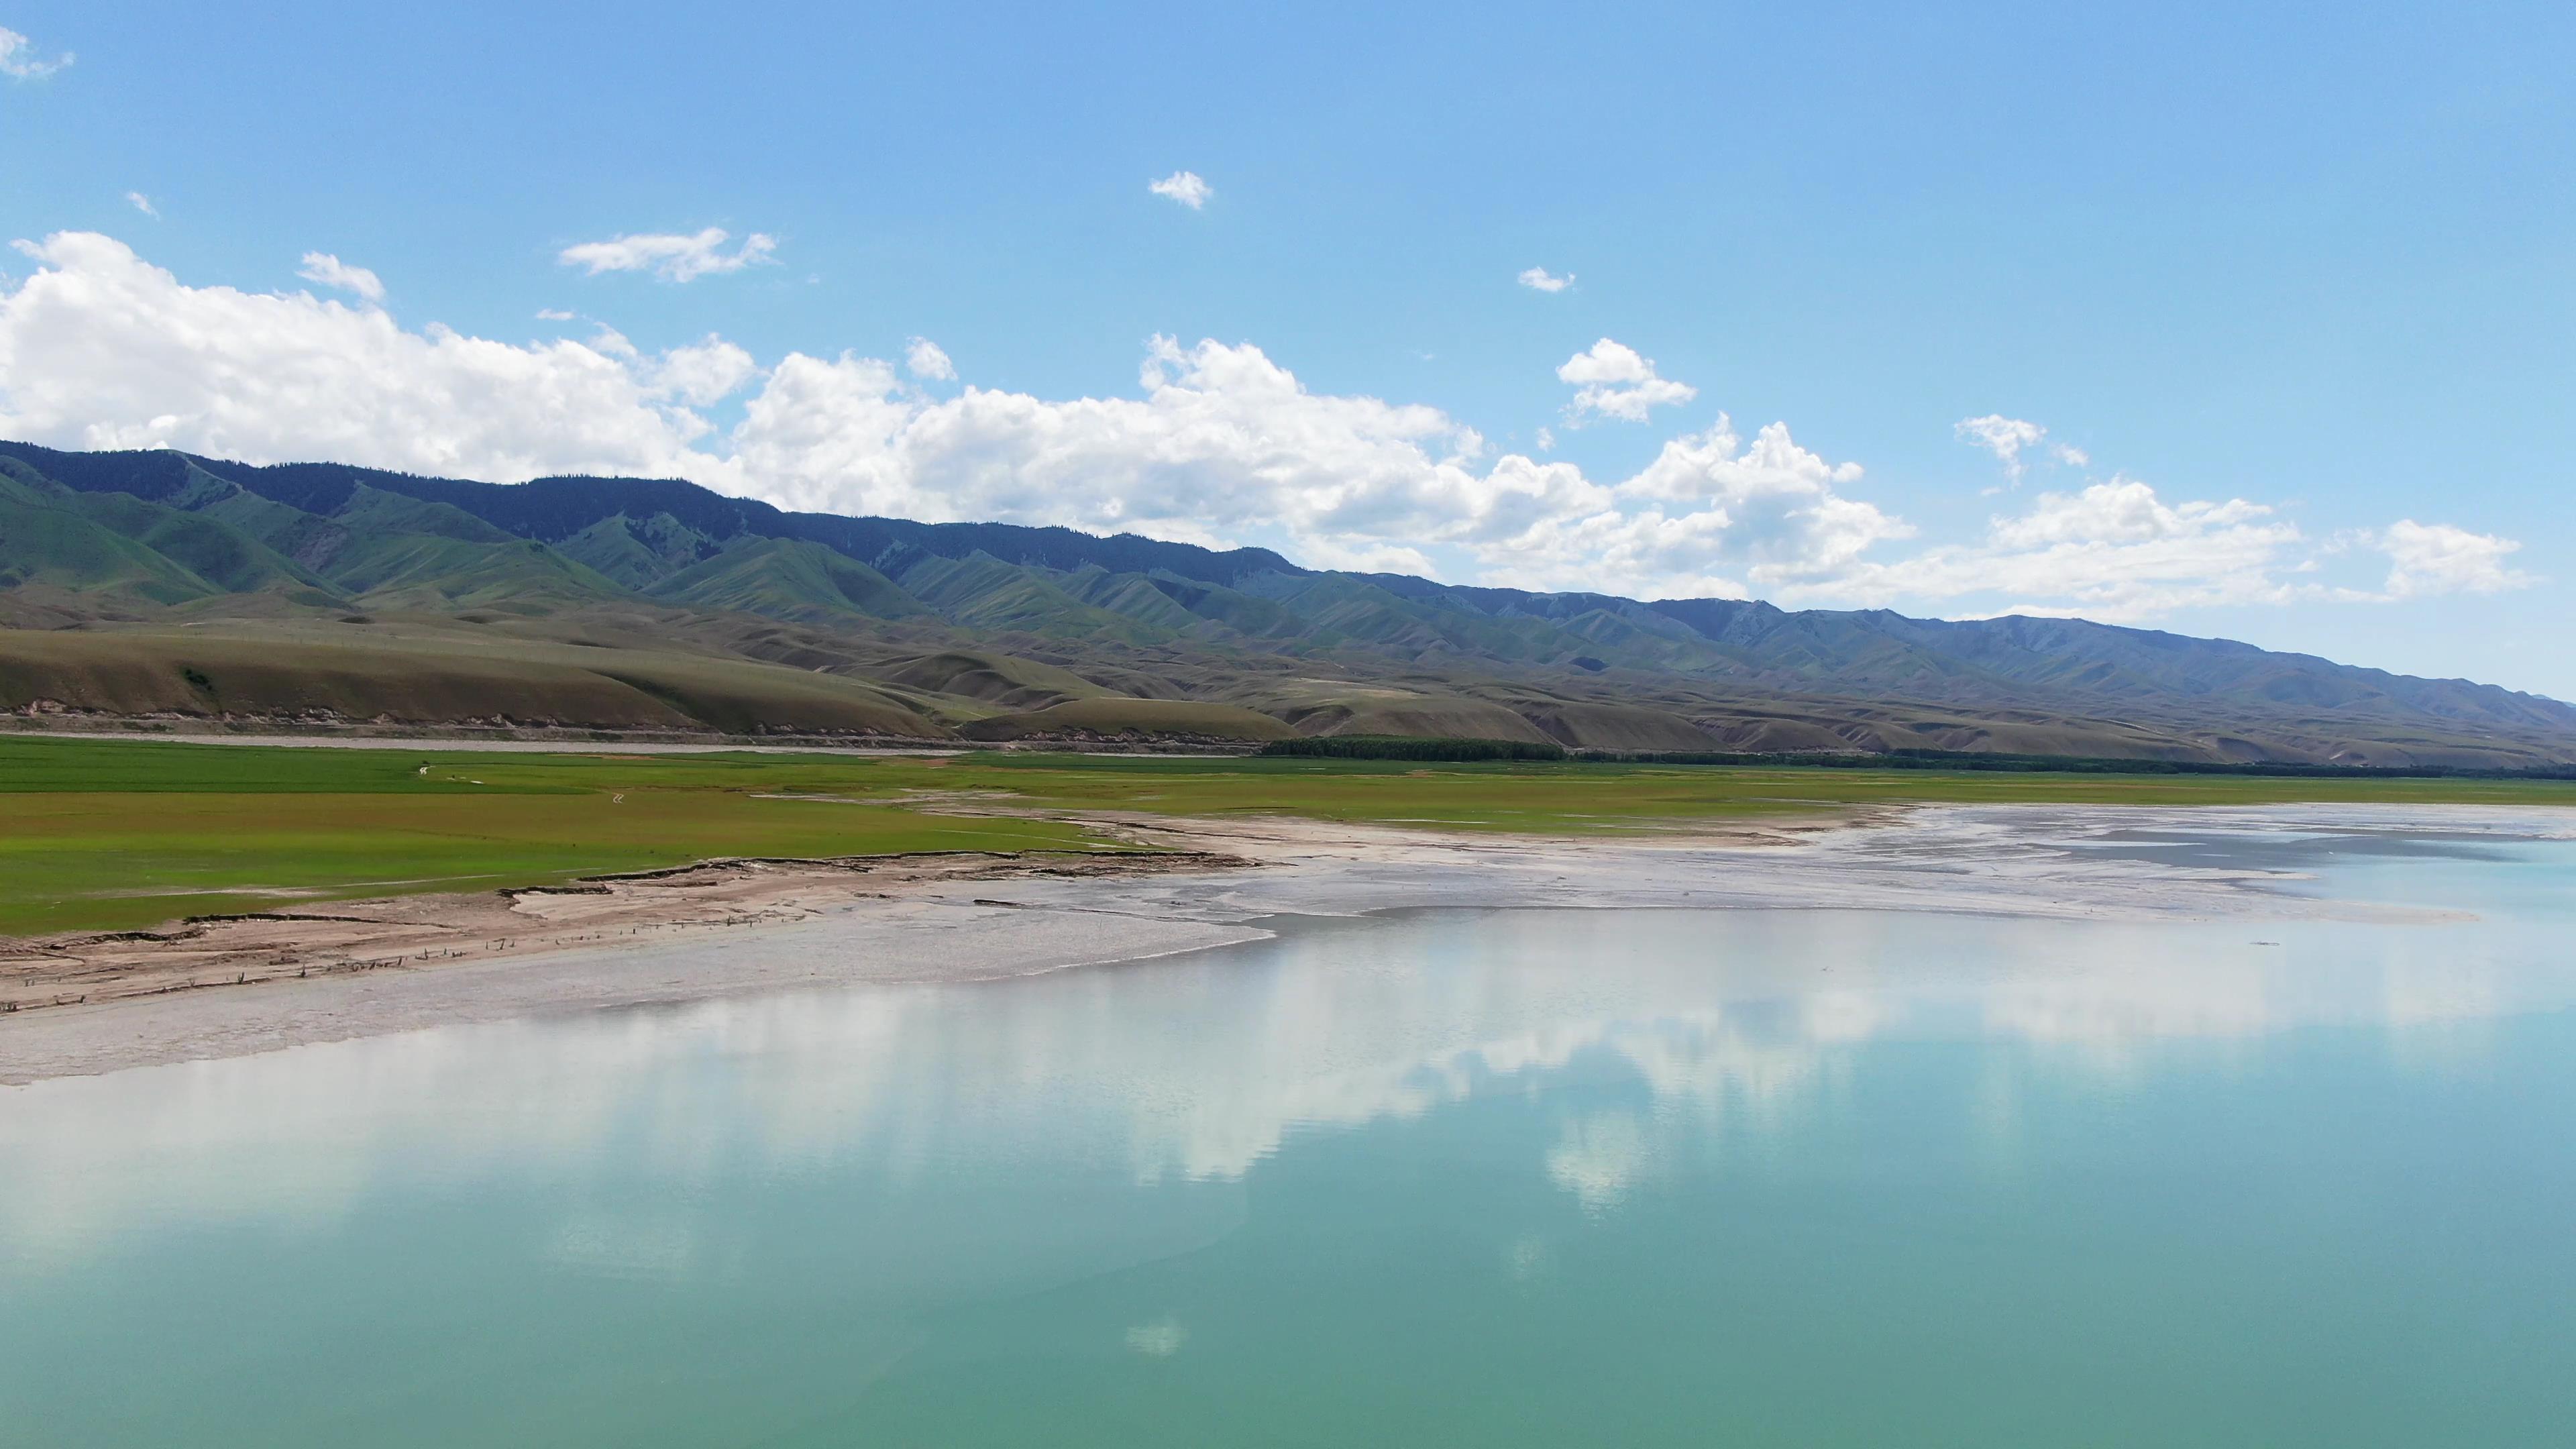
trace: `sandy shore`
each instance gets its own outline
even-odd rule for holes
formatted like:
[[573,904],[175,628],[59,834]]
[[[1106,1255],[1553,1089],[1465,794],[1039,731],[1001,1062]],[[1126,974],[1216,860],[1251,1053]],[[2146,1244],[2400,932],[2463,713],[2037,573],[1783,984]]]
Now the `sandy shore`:
[[[937,856],[846,862],[730,862],[557,889],[332,903],[165,932],[63,937],[0,946],[0,997],[21,1007],[0,1017],[0,1084],[536,1012],[664,1002],[795,985],[974,980],[1171,954],[1259,938],[1263,917],[1442,907],[1811,908],[1927,911],[2076,919],[2332,917],[2402,922],[2437,918],[2403,907],[2298,894],[2297,841],[2398,836],[2458,841],[2576,837],[2576,810],[2313,806],[2150,810],[2036,807],[1918,807],[1637,838],[1466,835],[1282,819],[1097,818],[1173,853],[1153,856]],[[2157,840],[2179,833],[2246,844],[2247,863],[2187,865],[2163,858]]]

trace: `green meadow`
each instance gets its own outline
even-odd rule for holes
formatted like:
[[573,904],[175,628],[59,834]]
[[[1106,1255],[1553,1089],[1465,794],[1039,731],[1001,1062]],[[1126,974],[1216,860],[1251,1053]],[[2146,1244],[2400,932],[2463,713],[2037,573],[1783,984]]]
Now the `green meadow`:
[[982,752],[942,757],[763,754],[629,755],[605,745],[587,753],[527,754],[441,750],[433,743],[364,750],[0,736],[0,935],[146,927],[183,917],[396,893],[500,889],[735,856],[821,858],[945,851],[1098,851],[1130,848],[1060,814],[1109,811],[1188,816],[1279,814],[1463,831],[1626,834],[1687,829],[1698,823],[1914,802],[2216,804],[2334,801],[2576,805],[2576,782],[2008,774],[1550,763],[1431,764],[1286,758],[1118,757]]

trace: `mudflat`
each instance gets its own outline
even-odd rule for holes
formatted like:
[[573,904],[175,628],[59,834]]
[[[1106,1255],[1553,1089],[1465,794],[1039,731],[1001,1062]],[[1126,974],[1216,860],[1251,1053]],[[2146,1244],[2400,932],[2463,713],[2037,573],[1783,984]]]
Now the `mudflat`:
[[[13,993],[37,1002],[0,1017],[0,1080],[11,1083],[462,1022],[809,986],[987,979],[1166,955],[1259,938],[1265,919],[1439,907],[1806,908],[1923,911],[2062,919],[2346,919],[2401,925],[2438,918],[2422,910],[2305,894],[2296,841],[2360,848],[2399,834],[2461,843],[2576,838],[2576,810],[2554,807],[2312,805],[2238,807],[1924,806],[1722,823],[1642,837],[1476,833],[1282,817],[1191,819],[1104,812],[1066,821],[1131,847],[1115,855],[944,855],[841,861],[734,860],[547,888],[345,901],[154,933],[99,934],[16,943],[0,959]],[[2246,841],[2244,859],[2169,860],[2135,842],[2180,829]]]

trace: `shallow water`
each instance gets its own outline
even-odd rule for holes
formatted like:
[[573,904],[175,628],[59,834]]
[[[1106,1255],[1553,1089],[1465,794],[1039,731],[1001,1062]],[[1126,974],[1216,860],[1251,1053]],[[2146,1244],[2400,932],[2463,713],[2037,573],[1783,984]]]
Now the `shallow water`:
[[[1290,924],[1279,941],[1003,983],[781,995],[424,1032],[0,1090],[0,1443],[245,1445],[2510,1444],[2557,1442],[2576,1415],[2576,845],[2396,841],[2264,844],[2259,864],[2316,873],[2296,891],[2467,912],[2441,924],[2091,924],[1828,912],[1481,912]],[[2243,865],[2247,846],[2160,834],[2110,848]]]

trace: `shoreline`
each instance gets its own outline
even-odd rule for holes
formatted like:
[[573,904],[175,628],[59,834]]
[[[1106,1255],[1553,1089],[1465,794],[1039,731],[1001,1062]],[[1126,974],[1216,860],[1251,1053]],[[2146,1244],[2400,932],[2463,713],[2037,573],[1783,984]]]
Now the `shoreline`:
[[347,901],[208,922],[167,933],[103,933],[0,945],[0,994],[53,999],[0,1016],[0,1086],[465,1022],[679,1001],[790,987],[978,981],[1176,954],[1265,937],[1261,919],[1445,908],[1860,909],[2078,920],[2345,919],[2400,924],[2460,919],[2438,911],[2297,895],[2295,869],[2170,864],[2104,846],[2125,836],[2191,830],[2272,842],[2302,833],[2498,842],[2576,838],[2576,811],[2559,807],[2313,806],[1919,806],[1766,821],[1665,836],[1609,838],[1463,835],[1284,818],[1082,817],[1164,851],[1135,855],[913,856],[806,862],[736,860],[524,890]]
[[1130,877],[1188,870],[1214,872],[1249,864],[1237,858],[1180,852],[1114,853],[1032,851],[1008,854],[934,853],[828,859],[720,858],[672,868],[588,877],[553,885],[322,900],[309,906],[196,916],[155,929],[64,933],[0,942],[0,1020],[207,990],[277,986],[390,970],[413,972],[605,947],[661,944],[800,921],[871,898],[891,899],[948,886],[1024,878]]

